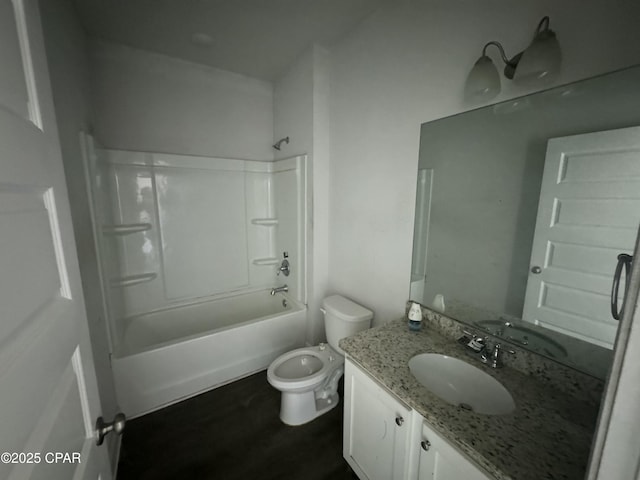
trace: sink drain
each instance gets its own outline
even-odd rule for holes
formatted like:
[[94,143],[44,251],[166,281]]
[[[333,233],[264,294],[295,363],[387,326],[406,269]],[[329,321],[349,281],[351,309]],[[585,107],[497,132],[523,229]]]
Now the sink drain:
[[469,411],[473,411],[473,410],[472,406],[466,403],[461,403],[458,405],[461,409]]

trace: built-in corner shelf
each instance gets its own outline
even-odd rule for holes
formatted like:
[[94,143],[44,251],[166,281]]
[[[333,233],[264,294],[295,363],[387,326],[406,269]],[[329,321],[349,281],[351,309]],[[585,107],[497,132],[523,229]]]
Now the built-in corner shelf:
[[255,225],[268,226],[273,226],[278,225],[278,221],[279,222],[277,218],[255,218],[251,220],[251,223]]
[[252,263],[257,266],[266,266],[277,265],[281,262],[278,258],[274,257],[267,257],[263,258],[257,258],[252,260]]
[[124,287],[131,286],[151,281],[157,277],[157,273],[152,272],[148,273],[129,275],[121,277],[111,278],[110,283],[111,287]]
[[104,235],[118,235],[118,236],[131,234],[149,230],[153,227],[150,223],[132,223],[128,224],[104,225],[102,227],[102,231]]

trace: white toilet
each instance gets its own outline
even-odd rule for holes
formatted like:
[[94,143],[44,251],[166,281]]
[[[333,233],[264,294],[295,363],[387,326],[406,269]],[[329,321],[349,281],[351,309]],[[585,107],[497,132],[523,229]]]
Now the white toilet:
[[286,425],[302,425],[325,413],[338,405],[339,401],[337,390],[339,381],[344,372],[344,351],[338,347],[339,340],[369,328],[373,316],[373,312],[339,295],[334,295],[324,299],[322,308],[328,345],[323,343],[317,346],[301,348],[285,353],[272,362],[267,371],[267,377],[270,384],[282,392],[280,418]]

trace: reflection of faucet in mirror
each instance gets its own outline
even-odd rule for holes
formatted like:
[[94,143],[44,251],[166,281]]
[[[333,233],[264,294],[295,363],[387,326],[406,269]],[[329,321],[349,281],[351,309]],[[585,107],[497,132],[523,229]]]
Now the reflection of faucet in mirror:
[[516,320],[511,321],[500,319],[498,320],[480,320],[475,322],[476,326],[492,335],[506,339],[517,345],[526,347],[533,351],[555,359],[563,358],[567,356],[567,350],[559,343],[540,331],[529,328],[533,325],[526,326],[525,322]]
[[[485,107],[422,125],[410,298],[427,306],[438,292],[447,298],[447,315],[473,326],[477,321],[508,319],[512,326],[500,325],[503,339],[604,379],[618,325],[611,317],[609,296],[617,254],[631,254],[638,226],[638,176],[625,174],[627,170],[640,171],[640,130],[625,127],[640,125],[640,66],[578,82],[571,87],[581,95],[564,95],[567,85],[524,97],[530,108],[520,110]],[[621,152],[635,152],[625,156]]]

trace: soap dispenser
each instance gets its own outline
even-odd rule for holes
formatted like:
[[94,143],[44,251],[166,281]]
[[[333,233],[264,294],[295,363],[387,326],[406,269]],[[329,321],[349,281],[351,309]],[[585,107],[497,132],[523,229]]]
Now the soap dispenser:
[[422,324],[422,313],[420,304],[416,302],[413,302],[409,310],[408,315],[408,321],[409,319],[408,325],[410,330],[415,331],[420,331]]

